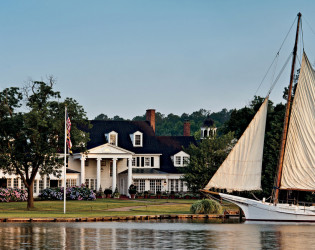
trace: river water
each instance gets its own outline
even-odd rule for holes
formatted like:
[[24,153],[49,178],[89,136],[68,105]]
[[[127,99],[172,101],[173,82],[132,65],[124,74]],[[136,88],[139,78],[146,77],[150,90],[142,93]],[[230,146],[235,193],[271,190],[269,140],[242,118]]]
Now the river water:
[[155,221],[152,220],[148,221],[109,222],[55,223],[0,223],[0,249],[7,249],[117,249],[309,249],[315,247],[315,224],[281,223],[255,223],[251,222],[239,223],[235,220],[175,220]]

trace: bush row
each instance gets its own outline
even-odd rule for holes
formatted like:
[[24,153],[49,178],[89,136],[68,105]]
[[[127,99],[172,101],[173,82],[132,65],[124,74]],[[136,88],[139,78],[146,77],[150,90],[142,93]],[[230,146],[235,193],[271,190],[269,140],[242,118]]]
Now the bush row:
[[27,191],[22,189],[14,188],[0,188],[0,201],[3,202],[20,201],[26,201],[28,196]]
[[[66,190],[66,199],[69,200],[93,200],[97,199],[95,193],[84,185],[80,185],[82,186],[78,186],[68,187]],[[64,198],[64,188],[62,187],[58,187],[56,188],[47,188],[42,191],[39,196],[42,200],[63,200]]]

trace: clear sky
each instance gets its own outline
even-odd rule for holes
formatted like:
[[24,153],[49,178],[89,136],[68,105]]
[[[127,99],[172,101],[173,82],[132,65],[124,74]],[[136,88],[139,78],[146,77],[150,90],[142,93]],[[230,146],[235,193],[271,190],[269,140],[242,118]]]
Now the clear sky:
[[[146,109],[153,108],[164,114],[172,113],[176,114],[189,113],[202,108],[213,111],[243,107],[252,99],[258,87],[298,12],[302,11],[305,49],[311,62],[315,62],[315,1],[309,0],[292,1],[288,0],[269,1],[205,0],[133,0],[91,1],[81,0],[53,1],[0,1],[0,89],[12,86],[23,86],[27,80],[46,80],[48,75],[53,75],[57,80],[56,90],[61,91],[63,97],[73,97],[83,106],[91,119],[102,112],[111,117],[117,115],[128,118],[144,114]],[[287,68],[270,98],[275,102],[280,102],[283,88],[288,84],[289,74]],[[281,53],[277,69],[280,69],[293,47],[295,25]],[[271,83],[270,76],[257,94],[265,96]],[[313,28],[311,30],[305,21]]]

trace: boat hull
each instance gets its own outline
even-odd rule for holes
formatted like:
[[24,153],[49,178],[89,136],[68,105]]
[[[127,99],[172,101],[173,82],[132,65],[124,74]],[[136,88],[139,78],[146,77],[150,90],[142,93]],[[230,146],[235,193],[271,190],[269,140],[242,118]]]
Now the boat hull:
[[288,204],[280,204],[274,205],[273,203],[269,203],[231,195],[219,193],[220,197],[225,200],[233,203],[240,207],[243,211],[245,215],[245,220],[262,221],[283,221],[306,222],[315,222],[315,207],[313,206],[309,207],[292,205]]

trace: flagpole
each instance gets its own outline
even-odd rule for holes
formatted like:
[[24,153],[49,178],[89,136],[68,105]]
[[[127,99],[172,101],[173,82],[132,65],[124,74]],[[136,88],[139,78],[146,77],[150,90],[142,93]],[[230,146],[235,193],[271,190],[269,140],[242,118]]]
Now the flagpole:
[[65,105],[65,131],[64,148],[64,215],[66,212],[66,148],[67,132],[67,108]]

